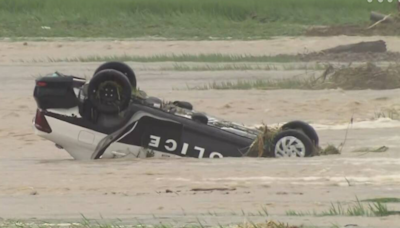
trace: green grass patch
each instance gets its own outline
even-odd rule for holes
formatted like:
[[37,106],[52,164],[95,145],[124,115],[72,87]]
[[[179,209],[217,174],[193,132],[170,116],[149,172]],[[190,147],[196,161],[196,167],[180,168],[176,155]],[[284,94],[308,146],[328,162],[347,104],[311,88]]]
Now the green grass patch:
[[309,65],[305,64],[297,65],[293,64],[276,66],[278,65],[261,65],[239,64],[229,64],[211,65],[205,64],[207,65],[200,65],[196,66],[188,64],[177,63],[172,66],[167,66],[159,68],[159,70],[168,71],[255,71],[261,71],[284,70],[322,70],[325,68],[319,64]]
[[400,54],[391,52],[383,53],[355,53],[351,54],[349,53],[327,54],[311,52],[313,53],[300,53],[296,55],[281,54],[279,55],[271,55],[225,54],[214,53],[210,54],[170,54],[146,56],[128,55],[129,54],[117,55],[111,55],[103,56],[97,55],[80,57],[64,58],[52,58],[52,57],[28,60],[13,60],[16,62],[36,63],[49,62],[104,62],[111,61],[134,62],[196,62],[219,63],[236,63],[240,62],[265,63],[277,63],[310,62],[321,62],[316,65],[322,66],[322,63],[337,62],[346,62],[350,63],[359,62],[391,62],[392,64],[398,62]]
[[362,200],[362,202],[366,202],[381,203],[400,203],[400,198],[372,198],[374,199],[370,199]]
[[193,86],[187,86],[187,90],[248,90],[252,89],[261,90],[266,90],[289,89],[313,89],[313,78],[300,79],[296,78],[289,78],[291,79],[265,80],[260,79],[256,80],[243,80],[220,82],[212,82],[205,85]]
[[300,58],[298,56],[286,55],[270,56],[264,55],[260,56],[246,55],[235,55],[213,54],[201,54],[197,55],[183,54],[177,55],[174,54],[170,55],[160,55],[146,56],[124,55],[96,56],[79,57],[69,58],[56,58],[34,59],[30,61],[21,60],[17,62],[30,62],[34,63],[49,62],[104,62],[111,61],[134,62],[211,62],[215,63],[220,62],[258,62],[262,63],[267,62],[274,62],[278,63],[295,62],[300,61]]
[[305,77],[296,77],[283,79],[249,80],[244,80],[220,82],[214,82],[198,86],[187,86],[187,89],[192,90],[247,90],[251,89],[262,90],[292,89],[309,90],[334,89],[340,88],[344,90],[359,90],[372,89],[376,90],[395,89],[400,88],[400,64],[394,64],[384,67],[379,67],[372,63],[367,63],[354,67],[346,66],[336,69],[331,65],[327,66],[326,69],[321,76],[317,77],[313,76]]
[[[58,228],[64,227],[79,228],[140,228],[183,228],[181,227],[190,228],[200,228],[211,227],[207,225],[203,225],[198,218],[196,223],[190,223],[183,225],[167,224],[161,223],[154,225],[149,225],[138,222],[126,225],[119,225],[123,221],[115,222],[106,222],[91,220],[84,218],[82,221],[73,223],[49,223],[43,222],[39,223],[27,222],[15,220],[8,220],[0,222],[0,227],[15,228],[43,228],[47,227]],[[250,221],[247,221],[243,223],[236,224],[224,225],[212,226],[212,227],[227,228],[301,228],[311,228],[307,226],[296,226],[290,225],[286,223],[275,221],[270,220],[265,222],[259,223],[254,223]],[[316,228],[318,227],[311,227]]]
[[351,204],[346,207],[341,202],[335,203],[337,204],[332,203],[328,210],[320,212],[300,212],[292,210],[287,211],[286,214],[288,216],[354,216],[375,217],[379,217],[388,216],[400,213],[400,212],[394,211],[389,210],[384,202],[377,201],[370,203],[366,204],[361,202],[357,197],[356,202]]
[[270,65],[262,66],[258,65],[236,64],[230,64],[212,65],[208,65],[194,66],[186,64],[174,64],[173,66],[161,67],[160,70],[167,71],[171,71],[169,70],[176,71],[230,71],[230,70],[234,71],[238,71],[259,70],[268,71],[271,70],[276,70],[276,68],[274,65]]
[[285,212],[286,216],[307,216],[312,215],[315,213],[305,212],[301,212],[293,210],[289,210]]
[[368,24],[369,20],[369,12],[373,10],[385,13],[395,13],[397,1],[383,3],[362,1],[356,0],[270,0],[266,1],[254,0],[171,0],[165,1],[151,0],[30,0],[1,0],[0,5],[0,37],[105,37],[128,38],[152,36],[179,39],[250,39],[265,38],[278,35],[302,35],[307,26],[314,25]]

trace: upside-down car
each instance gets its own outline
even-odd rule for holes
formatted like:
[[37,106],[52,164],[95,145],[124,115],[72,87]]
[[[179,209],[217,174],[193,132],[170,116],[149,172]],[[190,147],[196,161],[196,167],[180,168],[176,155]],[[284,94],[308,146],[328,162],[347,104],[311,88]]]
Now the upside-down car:
[[308,157],[313,155],[318,147],[318,136],[315,130],[305,122],[299,121],[288,122],[270,134],[269,138],[265,136],[266,129],[249,128],[239,124],[213,117],[201,112],[197,112],[189,102],[182,101],[164,102],[155,97],[148,97],[144,92],[137,89],[135,73],[127,64],[119,62],[106,62],[96,69],[92,78],[88,81],[80,77],[65,75],[58,72],[36,79],[34,91],[34,95],[37,105],[37,111],[33,121],[34,130],[37,135],[55,143],[58,148],[65,149],[74,159],[81,160],[127,157],[171,157],[175,156],[201,158],[214,158],[251,156],[274,157]]

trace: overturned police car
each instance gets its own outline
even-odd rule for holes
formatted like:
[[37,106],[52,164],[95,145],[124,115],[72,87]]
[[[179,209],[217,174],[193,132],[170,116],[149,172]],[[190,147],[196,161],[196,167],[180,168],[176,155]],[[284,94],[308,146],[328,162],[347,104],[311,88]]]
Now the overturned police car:
[[126,64],[119,62],[106,62],[98,67],[90,80],[57,72],[35,80],[34,97],[37,104],[37,111],[33,121],[34,130],[37,135],[55,143],[58,148],[65,149],[74,159],[83,160],[128,157],[144,158],[151,157],[176,157],[215,158],[255,156],[260,157],[306,157],[313,156],[319,147],[319,140],[316,131],[307,123],[300,121],[289,122],[276,129],[272,130],[266,127],[258,129],[213,117],[201,112],[195,111],[191,103],[183,101],[165,102],[158,98],[147,96],[144,92],[137,89],[135,72]]

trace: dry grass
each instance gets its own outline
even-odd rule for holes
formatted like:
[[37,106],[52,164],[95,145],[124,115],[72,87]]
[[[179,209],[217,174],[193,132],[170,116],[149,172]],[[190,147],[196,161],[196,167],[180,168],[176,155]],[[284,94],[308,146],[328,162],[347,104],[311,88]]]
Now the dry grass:
[[248,150],[244,156],[255,157],[273,157],[273,154],[271,154],[273,142],[273,140],[276,134],[280,132],[281,128],[279,127],[268,127],[268,126],[264,124],[258,129],[262,132],[257,138],[250,146]]
[[[280,126],[272,127],[268,127],[267,125],[263,124],[264,125],[258,128],[262,132],[250,146],[248,150],[244,156],[253,157],[275,157],[272,151],[274,138],[281,130]],[[313,155],[319,156],[328,155],[332,155],[341,154],[339,148],[333,145],[329,144],[327,147],[323,148],[319,147],[315,150]]]

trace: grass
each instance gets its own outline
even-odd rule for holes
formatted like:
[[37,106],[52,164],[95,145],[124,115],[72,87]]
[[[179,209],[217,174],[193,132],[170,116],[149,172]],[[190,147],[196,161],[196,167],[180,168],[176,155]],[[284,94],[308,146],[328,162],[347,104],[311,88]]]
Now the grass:
[[0,37],[110,37],[123,38],[146,37],[164,37],[174,39],[255,39],[279,35],[298,35],[303,34],[307,26],[322,25],[367,24],[369,20],[369,12],[373,10],[385,13],[396,13],[396,1],[383,3],[354,0],[284,0],[270,0],[266,1],[252,0],[245,1],[239,0],[170,0],[166,1],[152,0],[47,0],[1,0],[0,5]]
[[[44,59],[34,59],[28,62],[36,63],[47,62],[104,62],[111,61],[134,62],[211,62],[215,63],[220,62],[258,62],[262,63],[269,62],[274,62],[279,63],[300,61],[300,58],[298,56],[286,55],[270,56],[264,55],[259,56],[247,55],[236,55],[214,54],[202,54],[196,55],[184,54],[174,55],[176,54],[167,55],[139,56],[125,54],[125,55],[95,56],[80,57],[68,58],[50,58]],[[24,62],[24,60],[20,60],[19,62]]]
[[212,82],[205,85],[193,86],[193,87],[187,85],[187,89],[192,90],[248,90],[252,89],[261,90],[265,90],[288,89],[313,89],[312,83],[314,78],[298,79],[300,78],[291,78],[289,79],[279,79],[275,80],[269,79],[261,80],[263,79],[251,80],[243,80],[220,82]]
[[[231,228],[319,228],[316,226],[306,226],[302,225],[300,226],[290,225],[287,223],[276,221],[270,220],[260,223],[255,223],[251,221],[245,221],[239,224],[222,225],[214,226],[209,226],[203,225],[197,218],[197,224],[187,224],[183,225],[165,224],[161,223],[156,225],[148,225],[140,223],[129,225],[120,225],[117,223],[109,223],[105,222],[91,221],[85,218],[81,222],[57,224],[44,223],[32,223],[15,220],[7,220],[0,223],[0,227],[11,228],[46,228],[50,227],[55,228],[67,227],[76,228],[134,228],[203,228],[208,227]],[[335,228],[339,226],[333,224],[330,228]]]
[[357,53],[349,54],[323,54],[316,52],[308,53],[304,52],[293,55],[286,54],[272,55],[260,55],[238,54],[222,54],[218,53],[204,54],[166,54],[146,56],[131,55],[127,54],[117,55],[105,55],[107,56],[96,55],[80,57],[60,58],[55,58],[51,57],[28,60],[14,60],[15,62],[32,63],[65,62],[106,62],[110,61],[133,62],[141,62],[145,63],[152,62],[173,62],[177,63],[184,62],[219,63],[241,63],[245,62],[258,63],[283,63],[306,62],[317,62],[320,66],[328,64],[330,62],[343,62],[354,63],[351,65],[360,65],[354,62],[366,62],[370,61],[383,62],[387,62],[396,63],[400,57],[400,54],[391,52],[385,53],[375,53],[361,54]]
[[[318,77],[313,76],[305,77],[297,77],[282,79],[248,80],[244,80],[216,82],[215,81],[204,85],[194,86],[193,87],[187,86],[187,89],[192,90],[251,90],[249,89],[264,90],[291,89],[310,90],[332,89],[355,90],[375,89],[373,90],[395,89],[400,88],[400,64],[394,64],[384,67],[379,67],[372,63],[367,63],[356,67],[344,66],[338,69],[334,69],[332,65],[326,67],[326,68],[322,75]],[[392,116],[397,113],[391,112]]]
[[400,203],[400,198],[372,198],[374,199],[370,199],[362,200],[362,202],[366,202],[381,203]]
[[365,201],[367,202],[371,202],[373,203],[364,204],[357,198],[355,202],[346,207],[344,207],[342,203],[338,202],[337,204],[331,203],[330,207],[327,211],[323,211],[319,213],[314,211],[312,212],[300,212],[292,210],[288,210],[286,213],[287,216],[355,216],[376,217],[380,217],[392,215],[400,213],[396,211],[390,211],[385,203],[381,201]]
[[278,65],[280,66],[270,64],[266,65],[239,64],[227,64],[211,65],[207,64],[203,65],[192,65],[181,63],[177,63],[171,66],[160,67],[159,70],[168,71],[255,71],[253,70],[260,71],[266,71],[283,70],[287,71],[294,70],[322,70],[325,68],[319,64],[309,65],[305,64],[295,65],[297,64],[282,65]]
[[300,212],[293,210],[289,210],[287,211],[286,212],[286,216],[306,216],[311,215],[314,213],[304,212]]
[[[183,226],[181,225],[165,224],[161,223],[156,225],[148,225],[140,223],[129,225],[120,225],[117,223],[110,223],[104,222],[102,223],[98,221],[92,221],[86,218],[84,218],[81,222],[71,223],[56,224],[42,223],[31,223],[20,221],[8,220],[2,223],[0,223],[0,227],[15,228],[34,228],[57,227],[88,228],[123,228],[127,227],[134,228],[173,228],[177,227],[196,228],[201,228],[210,227],[203,225],[198,219],[197,224],[187,224]],[[213,227],[226,228],[288,228],[308,228],[305,226],[293,226],[286,223],[280,222],[276,222],[271,220],[263,223],[244,222],[240,224],[232,224],[228,226],[219,225]]]
[[171,70],[176,71],[227,71],[231,70],[238,71],[259,70],[267,71],[272,70],[276,70],[276,67],[273,65],[268,65],[264,66],[256,65],[255,66],[246,64],[233,64],[213,65],[209,65],[193,66],[186,64],[175,64],[171,67],[161,67],[160,70],[167,71]]

